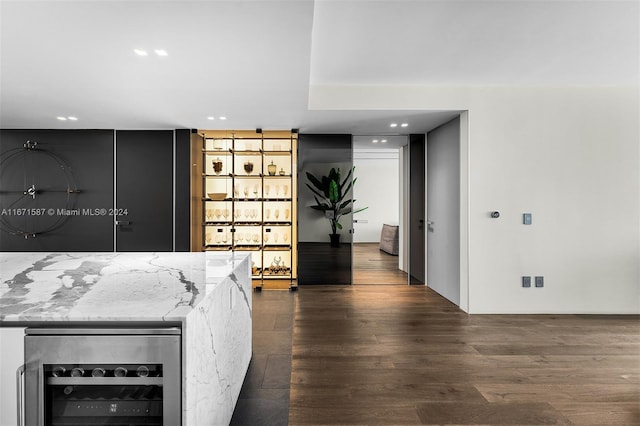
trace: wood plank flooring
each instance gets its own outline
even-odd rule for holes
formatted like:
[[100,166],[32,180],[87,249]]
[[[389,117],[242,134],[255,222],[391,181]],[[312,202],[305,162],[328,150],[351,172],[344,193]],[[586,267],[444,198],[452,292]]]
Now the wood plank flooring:
[[295,297],[290,388],[289,425],[330,424],[529,424],[640,425],[640,316],[529,315],[468,315],[428,288],[405,286],[357,286],[301,286]]
[[408,284],[406,273],[398,269],[398,256],[394,256],[380,250],[379,243],[357,243],[353,245],[353,284],[382,284],[386,285],[393,284]]

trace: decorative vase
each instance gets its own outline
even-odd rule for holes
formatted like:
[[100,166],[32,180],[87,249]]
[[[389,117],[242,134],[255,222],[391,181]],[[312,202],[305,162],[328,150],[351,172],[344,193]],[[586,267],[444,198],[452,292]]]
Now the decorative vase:
[[340,235],[342,234],[329,234],[330,238],[330,246],[333,247],[340,247]]
[[268,174],[271,176],[275,176],[277,168],[277,167],[272,160],[270,165],[269,163],[268,167]]
[[212,161],[214,171],[218,176],[221,172],[223,167],[223,163],[221,159],[220,158],[216,158],[216,159]]
[[280,177],[281,176],[284,176],[285,174],[285,172],[283,168],[281,168],[279,172]]
[[244,163],[244,168],[245,172],[249,175],[253,171],[253,167],[254,167],[253,163],[249,161],[248,161]]

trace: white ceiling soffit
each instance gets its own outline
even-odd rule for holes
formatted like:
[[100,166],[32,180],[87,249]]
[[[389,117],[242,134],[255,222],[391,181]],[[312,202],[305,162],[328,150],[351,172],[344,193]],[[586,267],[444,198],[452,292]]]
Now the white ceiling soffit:
[[455,0],[441,1],[397,0],[377,1],[316,0],[314,12],[313,45],[311,60],[311,85],[403,84],[454,85],[566,85],[638,85],[639,75],[640,38],[639,34],[640,14],[638,1],[582,1],[578,0],[530,1],[459,1]]
[[[313,1],[6,1],[0,2],[0,118],[2,127],[43,128],[166,128],[183,127],[206,128],[295,128],[308,104],[309,71]],[[58,123],[55,116],[78,116],[76,123]],[[133,49],[145,49],[150,53],[147,57],[136,56]],[[152,49],[165,49],[169,56],[157,57]],[[219,116],[227,116],[227,121],[219,121]]]

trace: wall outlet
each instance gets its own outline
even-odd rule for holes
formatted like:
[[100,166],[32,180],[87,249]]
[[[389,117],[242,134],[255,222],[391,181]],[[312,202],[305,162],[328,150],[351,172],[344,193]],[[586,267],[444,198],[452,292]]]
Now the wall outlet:
[[531,225],[532,223],[532,214],[530,213],[524,213],[523,216],[523,224],[526,225]]
[[544,277],[542,276],[536,276],[535,279],[535,287],[544,287]]
[[531,287],[531,277],[529,276],[522,276],[522,287],[528,288]]

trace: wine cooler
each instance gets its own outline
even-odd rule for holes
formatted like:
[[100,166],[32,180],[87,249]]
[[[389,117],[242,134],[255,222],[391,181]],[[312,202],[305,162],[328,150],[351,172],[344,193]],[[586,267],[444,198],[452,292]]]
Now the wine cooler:
[[174,328],[160,329],[61,329],[27,328],[25,339],[25,360],[24,399],[20,399],[20,412],[24,414],[24,423],[20,418],[20,423],[28,426],[115,425],[121,426],[156,425],[181,425],[180,347],[180,329]]

